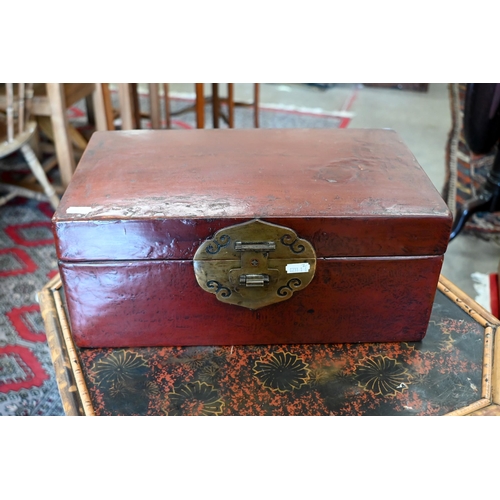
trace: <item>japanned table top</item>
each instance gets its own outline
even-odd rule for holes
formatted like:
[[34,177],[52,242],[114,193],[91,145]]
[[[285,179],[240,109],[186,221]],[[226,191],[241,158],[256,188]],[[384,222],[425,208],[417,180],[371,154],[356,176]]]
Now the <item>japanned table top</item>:
[[500,322],[445,278],[440,277],[427,334],[422,342],[354,344],[334,344],[191,347],[80,349],[74,345],[64,303],[64,291],[57,275],[38,295],[64,410],[67,415],[336,415],[342,416],[374,415],[500,415],[500,345],[496,335]]

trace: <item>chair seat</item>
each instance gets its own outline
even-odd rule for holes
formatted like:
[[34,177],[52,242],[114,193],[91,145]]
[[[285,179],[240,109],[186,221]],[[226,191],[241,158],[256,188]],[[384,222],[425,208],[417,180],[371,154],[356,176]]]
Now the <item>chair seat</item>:
[[0,142],[0,159],[1,159],[13,153],[18,150],[26,143],[30,140],[34,133],[36,129],[37,125],[35,121],[31,121],[25,126],[25,130],[20,134],[16,135],[12,142],[7,142],[7,128],[6,123],[2,120],[0,120],[0,140],[3,142]]

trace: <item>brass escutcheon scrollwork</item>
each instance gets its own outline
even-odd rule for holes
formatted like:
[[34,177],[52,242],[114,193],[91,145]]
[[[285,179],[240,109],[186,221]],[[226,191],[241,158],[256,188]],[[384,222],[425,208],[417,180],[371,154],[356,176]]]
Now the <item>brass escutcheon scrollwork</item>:
[[251,221],[225,228],[217,232],[199,247],[193,259],[195,275],[198,283],[204,290],[216,296],[220,301],[252,309],[256,309],[289,299],[297,292],[307,287],[314,277],[316,265],[316,254],[311,244],[297,235],[292,229],[256,219]]

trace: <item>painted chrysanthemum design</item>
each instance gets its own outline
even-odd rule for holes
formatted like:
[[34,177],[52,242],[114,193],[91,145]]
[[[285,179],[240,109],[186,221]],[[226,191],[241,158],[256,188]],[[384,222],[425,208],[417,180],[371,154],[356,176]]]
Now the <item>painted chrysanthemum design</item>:
[[308,364],[303,362],[297,355],[287,352],[276,352],[269,356],[261,357],[260,360],[256,361],[253,370],[254,374],[263,386],[274,391],[283,392],[287,392],[299,388],[307,383],[310,371],[308,368]]
[[357,365],[356,370],[355,377],[358,382],[359,386],[368,391],[372,391],[376,395],[389,396],[393,396],[406,389],[411,377],[407,370],[394,359],[384,356],[376,356],[374,357],[365,359]]
[[121,381],[114,381],[114,382],[110,384],[109,393],[112,398],[122,398],[126,397],[129,392],[130,392],[126,385]]
[[149,381],[147,381],[145,385],[145,392],[149,395],[153,396],[157,396],[160,392],[160,389],[156,383]]
[[202,369],[200,374],[199,375],[200,380],[209,383],[213,382],[219,372],[220,371],[219,366],[214,363],[212,363]]
[[421,342],[405,342],[404,344],[410,349],[419,351],[423,353],[433,353],[450,351],[453,347],[453,341],[450,329],[440,323],[436,323],[435,321],[429,321],[440,329],[440,335],[426,335]]
[[148,368],[147,363],[143,357],[135,353],[122,350],[111,352],[110,355],[95,362],[92,368],[92,371],[98,385],[107,384],[112,384],[119,393],[123,390],[123,386],[146,374]]
[[194,381],[196,382],[184,384],[177,388],[172,392],[168,394],[168,398],[170,405],[168,415],[177,416],[203,416],[217,415],[221,414],[225,403],[220,399],[219,394],[213,387],[204,382]]
[[310,370],[309,377],[309,383],[313,386],[318,386],[323,384],[327,382],[329,377],[328,378],[328,373],[326,370],[319,368],[320,369],[316,369]]

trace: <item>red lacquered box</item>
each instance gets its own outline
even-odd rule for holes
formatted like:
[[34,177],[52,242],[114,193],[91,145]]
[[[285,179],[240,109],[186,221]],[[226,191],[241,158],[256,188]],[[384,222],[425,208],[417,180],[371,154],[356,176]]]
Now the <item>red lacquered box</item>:
[[92,137],[53,219],[59,263],[74,338],[79,347],[157,346],[416,341],[425,335],[452,222],[450,211],[414,157],[395,131],[372,129],[255,129],[247,130],[220,130],[97,132]]

